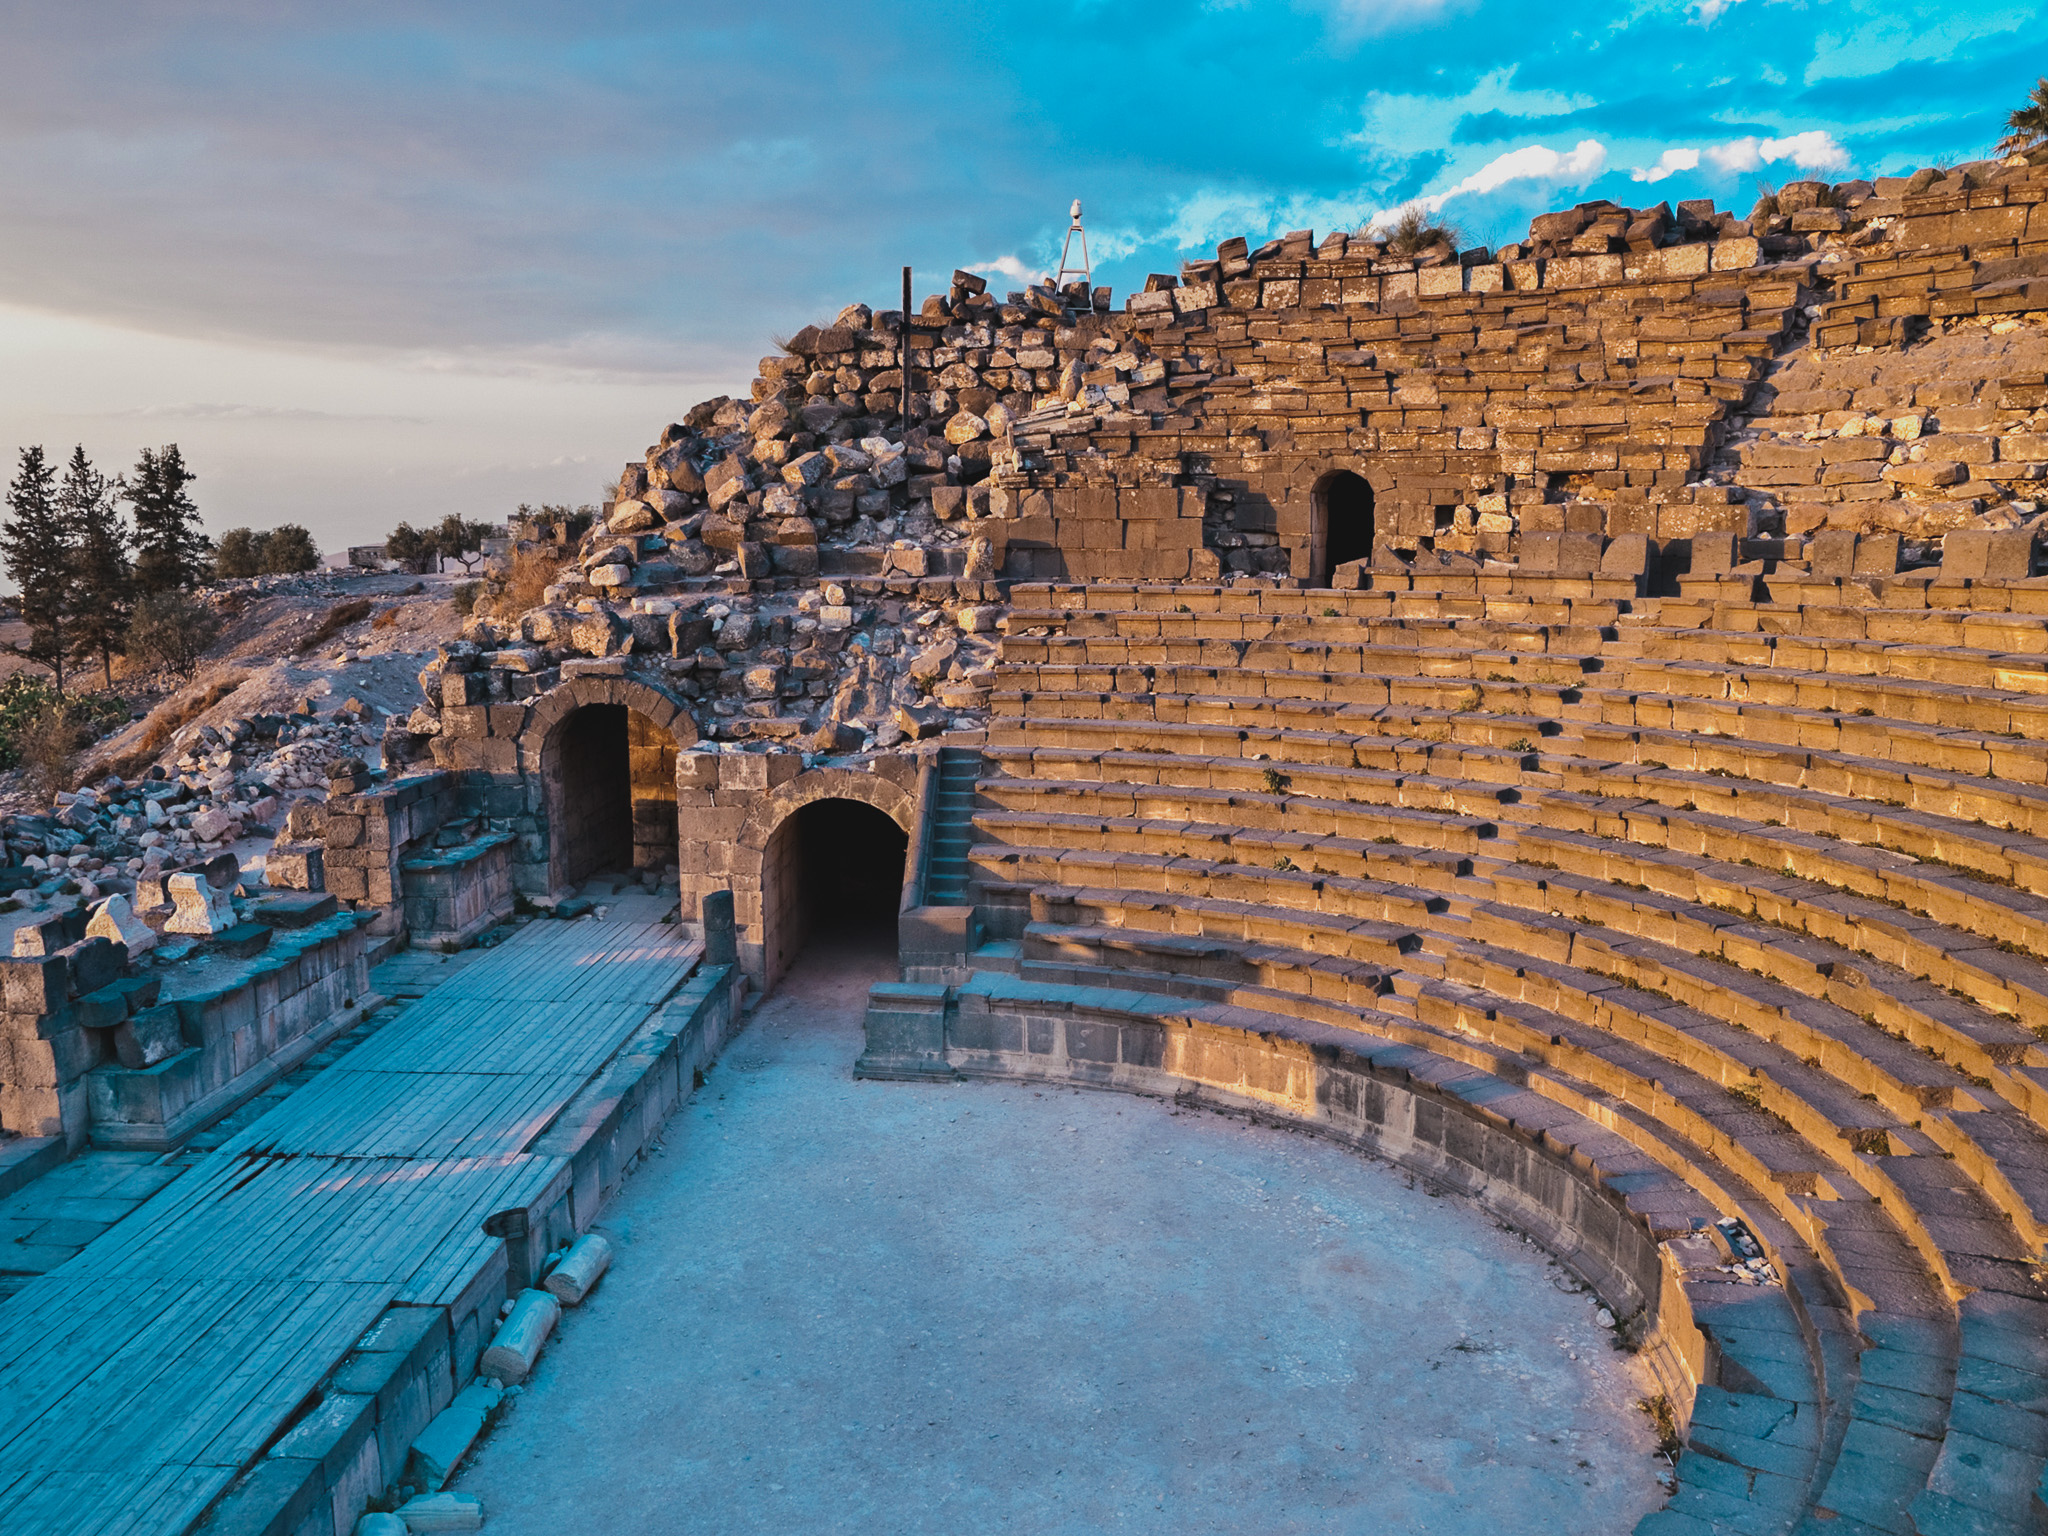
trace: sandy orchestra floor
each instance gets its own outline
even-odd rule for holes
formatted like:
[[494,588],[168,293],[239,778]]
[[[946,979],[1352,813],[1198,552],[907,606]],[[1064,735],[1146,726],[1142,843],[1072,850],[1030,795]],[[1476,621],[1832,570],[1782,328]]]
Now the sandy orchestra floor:
[[1622,1533],[1662,1500],[1637,1368],[1595,1323],[1596,1301],[1540,1252],[1460,1200],[1433,1198],[1403,1173],[1306,1136],[1127,1096],[989,1083],[943,1087],[853,1082],[864,993],[888,962],[815,945],[668,1128],[666,1151],[638,1171],[603,1223],[620,1250],[611,1275],[557,1337],[511,1415],[460,1476],[501,1536],[571,1530],[861,1533],[1343,1531]]

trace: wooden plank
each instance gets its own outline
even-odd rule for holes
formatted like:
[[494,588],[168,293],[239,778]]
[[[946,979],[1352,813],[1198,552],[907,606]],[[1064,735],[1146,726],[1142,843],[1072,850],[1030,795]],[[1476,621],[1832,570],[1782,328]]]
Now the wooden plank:
[[523,1150],[602,1072],[694,968],[700,948],[675,926],[638,923],[536,924],[444,983],[298,1092],[165,1187],[68,1263],[28,1284],[0,1309],[0,1531],[148,1533],[189,1526],[394,1299],[440,1302],[468,1287],[501,1243],[480,1230],[491,1213],[531,1203],[565,1178],[566,1162]]

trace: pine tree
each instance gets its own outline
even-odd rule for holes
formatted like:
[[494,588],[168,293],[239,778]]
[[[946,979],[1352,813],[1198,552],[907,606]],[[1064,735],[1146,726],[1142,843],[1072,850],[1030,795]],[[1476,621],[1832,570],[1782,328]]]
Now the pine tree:
[[77,542],[74,568],[77,606],[71,641],[74,653],[82,658],[96,656],[101,662],[105,687],[112,689],[111,656],[122,652],[134,601],[134,579],[128,556],[129,534],[120,512],[117,483],[94,470],[81,447],[76,448],[58,496],[60,512],[75,532]]
[[203,579],[211,544],[197,528],[198,511],[186,489],[196,477],[185,464],[176,443],[155,450],[143,449],[133,479],[124,484],[124,493],[134,509],[136,554],[134,570],[137,587],[143,593],[188,589]]
[[7,505],[11,516],[0,522],[0,560],[19,589],[20,616],[32,632],[27,654],[51,667],[62,692],[64,662],[70,639],[69,623],[75,610],[75,536],[60,510],[55,489],[55,473],[38,445],[21,449],[19,470],[7,493]]

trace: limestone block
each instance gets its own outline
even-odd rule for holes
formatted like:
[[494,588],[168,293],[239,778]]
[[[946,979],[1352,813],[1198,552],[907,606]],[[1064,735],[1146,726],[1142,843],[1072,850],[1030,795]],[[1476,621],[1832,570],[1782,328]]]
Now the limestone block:
[[145,1069],[180,1053],[186,1046],[176,1004],[160,1004],[139,1011],[115,1028],[113,1036],[116,1055],[122,1066],[134,1070]]
[[107,898],[94,908],[86,929],[87,937],[98,937],[125,944],[131,958],[155,947],[157,935],[136,916],[126,896],[117,893]]
[[59,951],[68,963],[70,988],[77,993],[89,993],[110,985],[120,979],[127,971],[128,957],[124,944],[101,936],[87,936]]
[[588,574],[588,579],[592,585],[603,587],[621,587],[631,585],[633,578],[633,566],[621,563],[596,566]]
[[407,1532],[475,1531],[483,1528],[484,1518],[481,1502],[474,1495],[444,1491],[414,1497],[398,1509],[397,1514]]
[[1738,562],[1740,540],[1732,534],[1702,532],[1691,539],[1691,570],[1693,574],[1724,574],[1733,570]]
[[1944,579],[2019,579],[2031,575],[2034,534],[2028,529],[1996,530],[1964,529],[1951,532],[1944,537],[1941,570]]
[[272,845],[265,860],[265,883],[276,888],[309,891],[324,891],[324,849],[318,842],[279,841]]
[[1962,463],[1952,460],[1939,460],[1932,459],[1892,466],[1885,471],[1885,477],[1901,485],[1926,488],[1942,487],[1961,483],[1969,478],[1968,470]]
[[1636,533],[1620,535],[1609,540],[1601,556],[1599,574],[1641,577],[1648,575],[1650,556],[1650,541],[1646,535]]
[[1837,578],[1848,577],[1854,573],[1858,537],[1853,531],[1836,529],[1819,532],[1807,541],[1806,553],[1811,573],[1818,577]]
[[195,837],[204,842],[215,842],[233,836],[239,826],[239,819],[230,811],[223,809],[213,809],[200,812],[193,817],[191,829]]
[[948,442],[956,446],[975,441],[988,433],[988,423],[986,419],[963,409],[954,415],[946,424],[945,435]]
[[1868,533],[1857,536],[1855,552],[1854,574],[1891,576],[1898,573],[1901,549],[1900,535],[1894,533]]
[[410,1445],[408,1467],[415,1485],[437,1490],[443,1487],[488,1423],[489,1416],[503,1400],[503,1389],[476,1381],[455,1396],[455,1400],[426,1426]]
[[483,1354],[478,1366],[479,1374],[511,1384],[522,1382],[534,1365],[544,1344],[560,1317],[560,1302],[546,1291],[529,1289],[521,1293],[513,1309]]
[[174,909],[165,926],[165,932],[210,937],[225,931],[237,922],[227,892],[217,889],[200,874],[178,873],[166,880],[166,893]]
[[608,657],[621,653],[630,630],[609,606],[599,605],[594,612],[577,614],[570,627],[569,639],[574,648],[583,655],[591,657]]
[[33,924],[25,924],[15,931],[11,953],[17,957],[38,957],[58,954],[85,934],[77,920],[77,913],[64,913]]
[[611,1263],[613,1255],[612,1245],[600,1233],[591,1232],[578,1239],[543,1282],[544,1288],[564,1306],[576,1306],[585,1298]]

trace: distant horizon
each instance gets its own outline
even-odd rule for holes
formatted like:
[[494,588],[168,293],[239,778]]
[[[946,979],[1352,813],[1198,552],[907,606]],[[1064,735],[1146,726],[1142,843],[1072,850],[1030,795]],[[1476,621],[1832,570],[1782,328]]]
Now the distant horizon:
[[182,445],[207,532],[299,522],[330,552],[453,512],[500,523],[522,502],[587,502],[670,421],[704,397],[744,393],[771,341],[857,302],[893,308],[901,264],[913,264],[920,298],[962,266],[1010,289],[1056,265],[1070,201],[1083,200],[1097,281],[1123,294],[1232,238],[1352,228],[1418,199],[1491,247],[1522,236],[1531,214],[1603,196],[1633,206],[1704,196],[1744,215],[1762,182],[1870,177],[1981,156],[2048,62],[2048,22],[2030,5],[1707,0],[1632,8],[1570,27],[1524,0],[1303,0],[1206,8],[1079,6],[1066,21],[1019,7],[788,7],[767,21],[704,22],[628,1],[576,19],[542,8],[357,6],[341,17],[219,0],[194,17],[131,5],[125,26],[51,7],[23,16],[0,68],[0,191],[12,215],[0,238],[0,453],[38,442],[60,460],[81,442],[103,472],[125,472],[143,446]]

